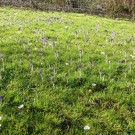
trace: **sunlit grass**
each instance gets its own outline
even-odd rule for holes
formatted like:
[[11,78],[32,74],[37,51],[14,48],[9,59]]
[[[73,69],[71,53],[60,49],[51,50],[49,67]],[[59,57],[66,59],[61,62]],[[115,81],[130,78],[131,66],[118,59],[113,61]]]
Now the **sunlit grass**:
[[6,135],[10,134],[14,135],[23,134],[39,134],[43,135],[47,134],[51,135],[52,134],[69,134],[81,135],[86,134],[90,135],[103,134],[119,134],[121,135],[130,133],[135,134],[135,97],[135,43],[135,25],[133,22],[121,21],[80,14],[56,12],[42,12],[36,11],[5,8],[0,8],[0,105],[0,134]]

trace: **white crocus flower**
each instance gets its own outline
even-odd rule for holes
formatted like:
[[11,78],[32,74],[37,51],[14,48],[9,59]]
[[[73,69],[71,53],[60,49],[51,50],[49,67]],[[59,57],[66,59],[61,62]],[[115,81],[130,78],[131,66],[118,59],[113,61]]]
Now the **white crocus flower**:
[[0,116],[0,120],[2,120],[2,116]]
[[38,50],[39,49],[35,47],[34,50]]
[[135,56],[131,55],[130,56],[133,60],[135,57]]
[[105,52],[101,52],[101,55],[105,55]]
[[68,27],[70,26],[65,26],[66,29],[70,28]]
[[86,125],[85,127],[84,125],[84,130],[90,130],[90,126]]
[[98,84],[93,83],[92,86],[94,86],[94,87]]
[[22,104],[18,106],[18,109],[21,109],[25,106]]

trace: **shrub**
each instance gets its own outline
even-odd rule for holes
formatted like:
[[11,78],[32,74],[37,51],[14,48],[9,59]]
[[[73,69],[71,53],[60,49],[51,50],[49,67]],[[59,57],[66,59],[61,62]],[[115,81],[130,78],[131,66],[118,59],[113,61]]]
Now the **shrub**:
[[133,0],[106,0],[106,8],[107,14],[111,15],[112,17],[112,15],[115,16],[120,13],[123,13],[123,15],[127,15],[127,14],[134,19],[135,19],[135,1]]

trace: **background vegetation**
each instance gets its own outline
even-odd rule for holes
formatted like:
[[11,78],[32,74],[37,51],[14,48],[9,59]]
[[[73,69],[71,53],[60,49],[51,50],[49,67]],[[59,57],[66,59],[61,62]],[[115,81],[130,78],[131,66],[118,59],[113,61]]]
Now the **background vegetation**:
[[45,10],[53,10],[62,11],[60,10],[67,11],[86,12],[91,13],[102,14],[106,14],[110,16],[119,17],[126,17],[130,18],[135,19],[135,1],[133,0],[1,0],[1,5],[11,5],[18,6],[31,7],[36,9]]

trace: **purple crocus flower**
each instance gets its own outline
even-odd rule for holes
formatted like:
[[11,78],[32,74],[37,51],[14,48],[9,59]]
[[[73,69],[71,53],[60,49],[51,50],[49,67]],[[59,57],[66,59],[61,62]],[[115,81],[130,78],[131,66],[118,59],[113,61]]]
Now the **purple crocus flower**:
[[113,43],[114,43],[114,39],[110,39],[110,42]]
[[67,72],[65,75],[67,83],[68,85],[68,78],[69,74]]
[[99,69],[99,73],[102,73],[102,69]]
[[76,45],[79,45],[80,43],[81,42],[76,42]]
[[78,36],[78,32],[76,30],[75,35]]
[[57,59],[58,57],[58,51],[56,49],[54,52],[56,56]]
[[97,23],[96,28],[97,31],[99,27]]
[[42,75],[42,71],[41,69],[39,73],[40,75],[41,77]]
[[79,52],[82,56],[83,53],[83,50],[79,50]]
[[3,54],[0,54],[0,59],[4,58]]
[[57,50],[55,50],[54,53],[57,53]]
[[48,42],[48,40],[44,39],[42,39],[43,44],[44,43]]
[[82,68],[82,65],[80,64],[78,64],[78,68]]
[[1,96],[0,94],[0,100],[4,99],[3,98],[2,94]]
[[54,77],[51,77],[50,79],[53,83],[54,81]]
[[55,74],[57,70],[57,69],[55,67],[53,70]]
[[51,77],[50,79],[54,88],[55,85],[54,82],[54,77]]
[[34,71],[32,59],[30,62],[30,68],[32,72]]
[[128,73],[128,70],[125,70],[126,73]]
[[40,51],[40,55],[43,55],[43,51]]
[[18,26],[18,31],[21,31],[22,29],[21,25],[19,28]]
[[70,75],[67,73],[64,75],[67,77]]
[[130,65],[130,68],[132,68],[133,64],[132,66],[132,62]]
[[56,46],[55,45],[55,42],[52,42],[52,47]]

